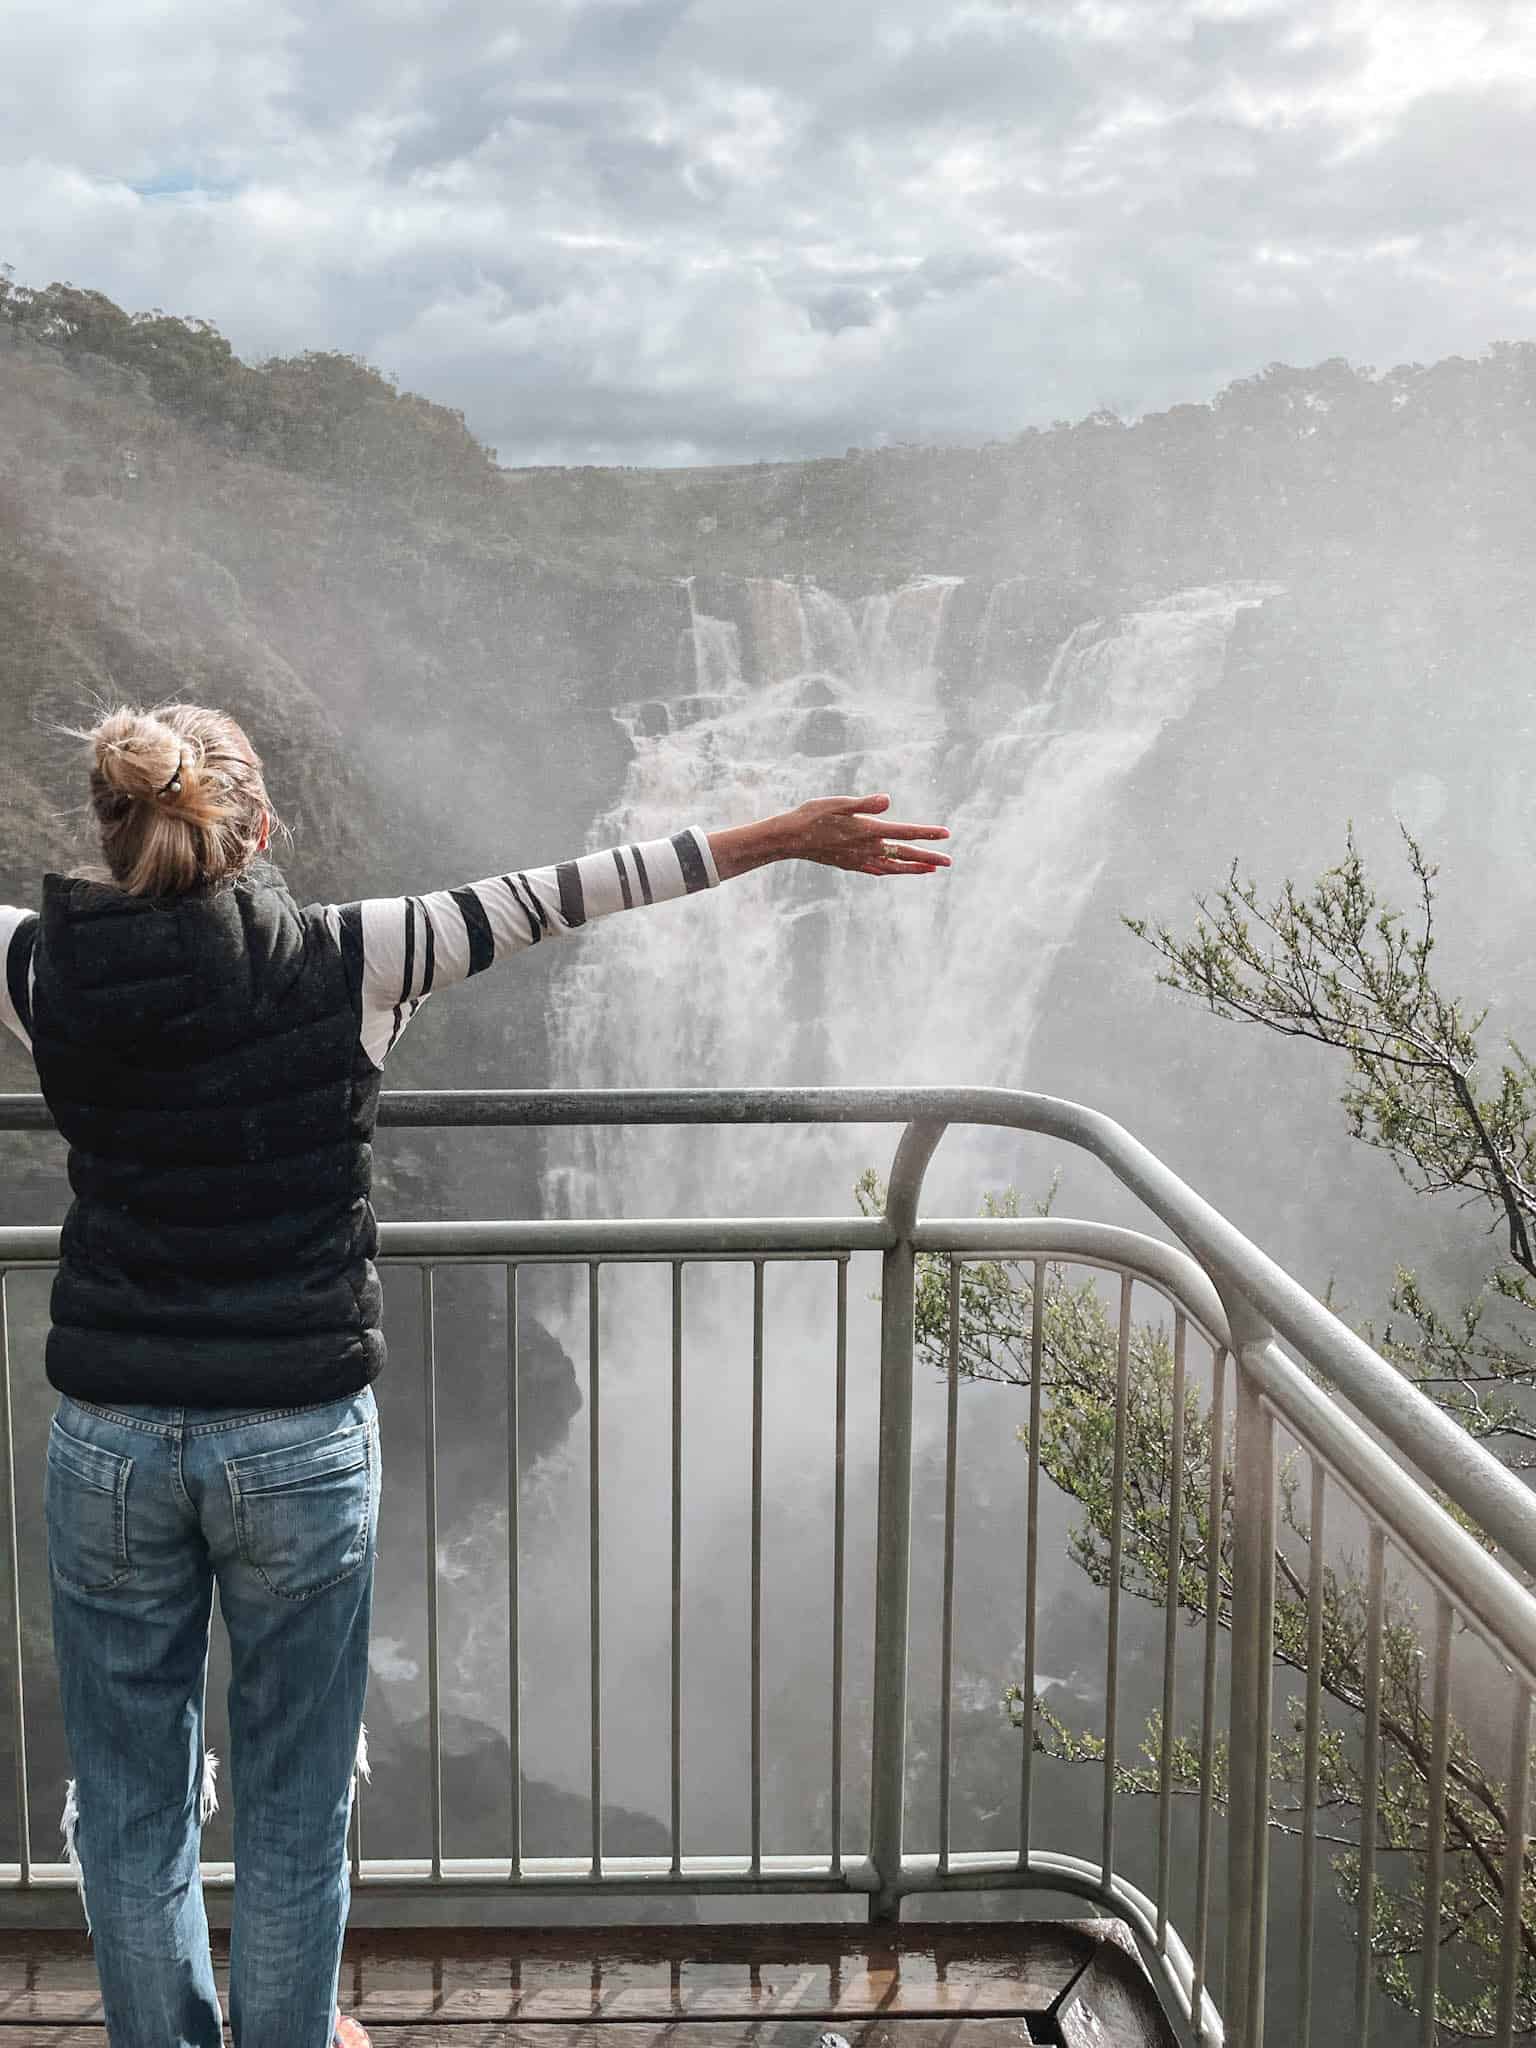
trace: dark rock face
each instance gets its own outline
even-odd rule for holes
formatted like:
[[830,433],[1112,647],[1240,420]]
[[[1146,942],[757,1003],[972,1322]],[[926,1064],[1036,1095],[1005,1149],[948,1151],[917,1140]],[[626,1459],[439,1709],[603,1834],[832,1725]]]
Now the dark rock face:
[[639,736],[652,737],[664,735],[671,730],[672,711],[666,704],[655,700],[641,703],[636,713],[636,731]]
[[848,752],[852,743],[848,719],[840,711],[829,708],[810,712],[799,724],[796,737],[798,751],[813,756],[828,756]]
[[[438,1355],[443,1364],[453,1420],[467,1423],[472,1413],[467,1397],[468,1386],[491,1385],[500,1402],[508,1371],[502,1275],[494,1268],[459,1277],[458,1286],[441,1276],[435,1293],[434,1328]],[[524,1302],[518,1316],[517,1347],[519,1407],[518,1451],[520,1468],[525,1472],[564,1441],[569,1425],[583,1405],[573,1361],[545,1324]],[[502,1495],[504,1488],[505,1441],[499,1428],[493,1445],[495,1470],[465,1466],[454,1489],[458,1503]],[[476,1429],[454,1430],[452,1450],[471,1460],[486,1442]],[[392,1419],[392,1441],[417,1440],[416,1418],[410,1412]]]
[[[505,1736],[472,1716],[450,1710],[443,1715],[442,1785],[445,1853],[457,1856],[507,1856],[511,1825],[510,1754]],[[363,1788],[366,1851],[370,1856],[417,1855],[430,1836],[430,1793],[428,1781],[428,1725],[425,1717],[396,1721],[384,1692],[371,1692],[367,1720],[371,1782]],[[524,1854],[536,1857],[579,1857],[591,1855],[591,1800],[525,1774],[521,1780],[521,1832]],[[666,1826],[652,1815],[605,1803],[601,1812],[604,1852],[616,1855],[667,1855],[671,1847]]]
[[530,1467],[564,1441],[567,1431],[583,1404],[575,1370],[568,1353],[541,1322],[529,1316],[519,1331],[520,1406],[519,1461],[524,1470]]
[[693,694],[677,698],[669,708],[673,719],[678,727],[719,716],[724,708],[724,700],[717,695],[705,694]]

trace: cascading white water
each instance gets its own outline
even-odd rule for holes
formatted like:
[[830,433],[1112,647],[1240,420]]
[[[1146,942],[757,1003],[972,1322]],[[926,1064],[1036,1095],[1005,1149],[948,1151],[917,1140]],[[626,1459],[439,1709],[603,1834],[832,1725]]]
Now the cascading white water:
[[[958,727],[940,697],[937,651],[958,578],[922,578],[851,605],[814,586],[755,580],[743,600],[754,674],[747,680],[737,625],[694,613],[668,731],[648,706],[619,708],[636,748],[622,794],[588,838],[593,847],[764,818],[816,795],[890,793],[888,819],[949,824],[953,869],[885,880],[798,862],[755,871],[703,897],[616,916],[572,940],[553,987],[551,1082],[557,1086],[646,1087],[903,1083],[1025,1085],[1027,1049],[1054,964],[1071,937],[1103,861],[1116,795],[1161,731],[1221,676],[1233,620],[1274,586],[1230,585],[1181,591],[1129,613],[1080,625],[1061,646],[1040,693],[1007,697],[984,644],[974,665],[993,680]],[[887,1170],[897,1130],[827,1126],[569,1130],[550,1134],[546,1191],[549,1213],[570,1215],[857,1214],[851,1183],[866,1162]],[[655,1769],[666,1748],[665,1520],[625,1526],[625,1502],[666,1497],[670,1333],[663,1271],[649,1267],[615,1282],[602,1330],[605,1543],[617,1545],[624,1597],[607,1605],[604,1658],[623,1673],[634,1767],[609,1772],[610,1794],[664,1812]],[[750,1344],[750,1269],[689,1265],[688,1606],[723,1641],[742,1616],[718,1585],[724,1556],[740,1552],[746,1506],[741,1376],[723,1365]],[[808,1587],[825,1562],[793,1554],[799,1531],[826,1524],[831,1279],[825,1268],[779,1269],[769,1318],[772,1497],[785,1518],[779,1568]],[[583,1565],[579,1542],[552,1532],[581,1529],[584,1455],[575,1450],[525,1587],[564,1649],[546,1663],[530,1739],[541,1744],[540,1772],[580,1786],[584,1754]],[[744,1724],[737,1704],[705,1715],[689,1732],[689,1768],[700,1814],[737,1806]],[[929,1172],[928,1213],[973,1213],[979,1184],[970,1134],[952,1132]],[[808,1636],[807,1667],[824,1656],[824,1615],[809,1592],[783,1609]],[[578,1362],[588,1350],[583,1288],[560,1335]],[[871,1347],[873,1313],[850,1287],[850,1343]]]
[[677,688],[680,694],[743,692],[739,628],[731,621],[696,615],[691,632],[679,639]]
[[[748,587],[769,656],[755,691],[741,681],[739,641],[715,620],[694,618],[699,683],[722,696],[718,711],[645,737],[631,706],[616,713],[634,735],[635,755],[619,802],[593,827],[592,846],[656,837],[691,821],[709,829],[766,817],[816,795],[890,793],[890,820],[947,823],[954,867],[931,875],[877,880],[800,862],[758,870],[701,899],[614,919],[579,940],[556,985],[551,1072],[558,1084],[612,1087],[961,1082],[1020,1087],[1040,997],[1102,865],[1116,792],[1162,730],[1219,677],[1234,618],[1273,586],[1231,585],[1182,591],[1132,613],[1080,625],[1060,648],[1041,696],[1009,705],[989,735],[957,734],[939,700],[934,656],[957,579],[926,578],[847,607],[824,591],[764,580]],[[551,1143],[550,1194],[564,1214],[847,1209],[847,1188],[825,1177],[846,1146],[825,1126],[790,1145],[776,1141],[772,1179],[738,1131],[572,1132]],[[795,649],[823,665],[786,670]],[[718,664],[728,650],[738,665],[722,678]]]

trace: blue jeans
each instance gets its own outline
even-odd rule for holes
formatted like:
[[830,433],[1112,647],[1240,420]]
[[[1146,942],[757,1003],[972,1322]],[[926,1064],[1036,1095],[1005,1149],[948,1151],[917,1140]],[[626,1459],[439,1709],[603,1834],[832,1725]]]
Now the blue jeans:
[[219,2048],[222,2035],[199,1871],[201,1826],[214,1797],[203,1732],[209,1628],[215,1582],[232,1649],[229,1715],[236,1871],[230,1953],[230,2017],[236,2048],[329,2048],[349,1894],[347,1835],[362,1735],[380,1479],[377,1409],[370,1389],[335,1403],[267,1411],[99,1406],[62,1398],[50,1428],[45,1489],[55,1647],[72,1772],[64,1826],[91,1929],[111,2048]]

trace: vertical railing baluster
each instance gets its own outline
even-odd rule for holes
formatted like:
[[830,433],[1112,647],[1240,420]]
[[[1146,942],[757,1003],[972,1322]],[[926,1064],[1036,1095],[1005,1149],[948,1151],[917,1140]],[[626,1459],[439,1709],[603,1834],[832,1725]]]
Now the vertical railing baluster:
[[427,1587],[429,1778],[431,1833],[431,1876],[441,1881],[443,1846],[442,1773],[442,1732],[438,1582],[439,1563],[438,1552],[439,1530],[435,1348],[434,1270],[429,1264],[421,1267],[425,1420],[425,1478],[428,1564]]
[[1385,1568],[1385,1536],[1380,1524],[1371,1524],[1368,1549],[1365,1690],[1360,1827],[1355,2004],[1357,2044],[1367,2048],[1374,1965],[1374,1920],[1376,1853],[1380,1773],[1380,1715],[1382,1680]]
[[1113,1873],[1116,1808],[1119,1635],[1123,1531],[1123,1506],[1131,1331],[1132,1276],[1125,1272],[1121,1277],[1113,1454],[1107,1631],[1105,1735],[1101,1862],[1102,1883],[1107,1893]]
[[[1227,2024],[1242,2048],[1257,2048],[1263,2039],[1269,1863],[1268,1814],[1272,1704],[1275,1553],[1275,1420],[1243,1358],[1268,1339],[1240,1336],[1236,1360],[1236,1457],[1234,1499],[1234,1587],[1232,1601],[1228,1967],[1225,1994]],[[1236,1332],[1253,1328],[1252,1313],[1228,1308]]]
[[1157,1898],[1157,1947],[1162,1952],[1166,1945],[1173,1836],[1172,1771],[1176,1701],[1175,1671],[1182,1574],[1184,1442],[1187,1320],[1182,1310],[1176,1311],[1169,1478],[1169,1507],[1166,1564],[1163,1694],[1159,1782],[1159,1840]]
[[1518,1988],[1524,1951],[1523,1898],[1529,1816],[1530,1716],[1531,1695],[1528,1688],[1517,1683],[1511,1727],[1508,1782],[1505,1804],[1507,1825],[1503,1877],[1503,1912],[1495,2048],[1509,2048],[1514,2036]]
[[31,1885],[30,1828],[18,1534],[16,1499],[14,1434],[9,1335],[8,1273],[0,1268],[0,1440],[0,1476],[5,1488],[5,1538],[7,1623],[6,1632],[11,1664],[11,1701],[14,1732],[19,1873],[21,1887]]
[[959,1361],[959,1312],[961,1261],[956,1254],[949,1255],[948,1344],[940,1686],[939,1869],[942,1874],[950,1869],[950,1854],[953,1621]]
[[1315,1956],[1316,1910],[1316,1838],[1320,1772],[1321,1684],[1324,1607],[1325,1492],[1326,1468],[1315,1453],[1311,1459],[1311,1497],[1309,1530],[1308,1633],[1304,1736],[1302,1845],[1298,1972],[1298,2048],[1310,2048]]
[[923,1171],[946,1126],[941,1121],[920,1118],[904,1127],[888,1181],[885,1219],[893,1238],[883,1251],[880,1308],[881,1347],[871,1777],[871,1856],[877,1885],[870,1902],[871,1921],[888,1924],[899,1919],[903,1873],[906,1726],[910,1611],[910,1556],[915,1288],[916,1253],[912,1238]]
[[508,1473],[508,1637],[510,1812],[510,1847],[509,1878],[514,1882],[522,1877],[520,1593],[520,1369],[518,1338],[518,1264],[510,1260],[504,1267],[507,1359]]
[[1206,1613],[1202,1686],[1201,1742],[1196,1881],[1196,1930],[1192,2000],[1197,2048],[1205,2041],[1204,2004],[1208,1975],[1212,1862],[1216,1670],[1221,1627],[1225,1458],[1226,1350],[1219,1348],[1213,1353],[1207,1512]]
[[845,1552],[846,1520],[847,1300],[848,1254],[840,1254],[836,1261],[836,1340],[834,1450],[834,1513],[832,1667],[831,1798],[831,1874],[841,1875],[843,1771]]
[[1019,1868],[1026,1871],[1030,1863],[1037,1651],[1038,1575],[1038,1541],[1040,1498],[1040,1446],[1047,1265],[1042,1259],[1033,1262],[1028,1439],[1024,1661],[1022,1712],[1023,1740],[1020,1770],[1019,1824]]
[[600,1444],[599,1261],[589,1261],[589,1520],[588,1524],[590,1693],[589,1702],[591,1833],[591,1874],[595,1879],[602,1876],[601,1653]]
[[1420,2048],[1435,2048],[1437,2033],[1438,1972],[1441,1937],[1441,1905],[1444,1869],[1449,1733],[1449,1698],[1452,1645],[1453,1610],[1447,1598],[1437,1596],[1431,1731],[1432,1749],[1427,1821],[1422,1970],[1420,1992]]
[[351,1800],[348,1828],[350,1883],[355,1887],[362,1882],[362,1819],[363,1791],[362,1772],[354,1765],[351,1780]]
[[1252,1930],[1250,1949],[1253,1965],[1249,1988],[1246,2040],[1258,2047],[1263,2042],[1266,1987],[1270,1853],[1269,1800],[1272,1732],[1278,1516],[1275,1420],[1266,1403],[1264,1418],[1258,1596],[1259,1600],[1253,1832]]
[[763,1484],[763,1335],[764,1259],[753,1259],[753,1359],[751,1445],[750,1670],[751,1756],[750,1831],[750,1871],[755,1876],[761,1872],[762,1690],[762,1534]]
[[671,1600],[670,1669],[670,1794],[671,1868],[673,1876],[681,1875],[681,1807],[682,1761],[681,1722],[682,1533],[683,1261],[675,1258],[671,1266]]

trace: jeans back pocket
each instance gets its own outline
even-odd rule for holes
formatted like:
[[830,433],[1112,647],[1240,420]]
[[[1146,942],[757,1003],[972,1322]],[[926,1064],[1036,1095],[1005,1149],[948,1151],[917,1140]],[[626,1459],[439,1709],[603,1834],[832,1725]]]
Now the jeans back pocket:
[[81,1440],[64,1429],[55,1415],[50,1424],[46,1455],[44,1504],[51,1570],[61,1582],[81,1592],[104,1592],[124,1583],[132,1574],[127,1532],[127,1498],[134,1460]]
[[376,1521],[379,1471],[376,1422],[371,1420],[305,1443],[224,1460],[239,1555],[273,1593],[291,1599],[305,1599],[350,1576],[365,1561]]

